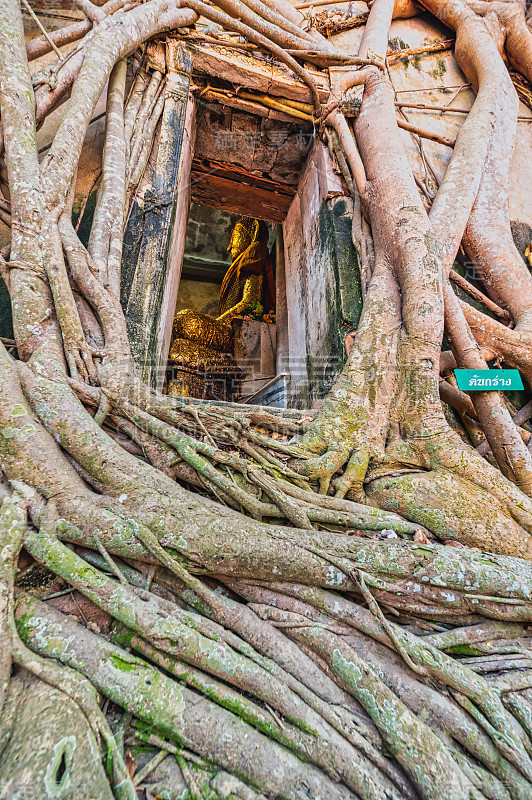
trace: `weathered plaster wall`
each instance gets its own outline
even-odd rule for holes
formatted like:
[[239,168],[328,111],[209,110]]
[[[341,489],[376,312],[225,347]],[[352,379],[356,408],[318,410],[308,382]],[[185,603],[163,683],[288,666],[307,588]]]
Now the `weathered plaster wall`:
[[[332,170],[324,145],[318,141],[313,148],[299,182],[298,189],[283,225],[286,305],[286,315],[288,331],[287,344],[277,365],[277,373],[289,372],[287,405],[310,407],[325,395],[345,361],[344,335],[357,324],[361,308],[361,299],[356,254],[351,241],[351,229],[349,212],[350,200],[346,199],[339,179]],[[278,307],[278,315],[283,316],[283,310]]]
[[0,278],[0,337],[13,338],[13,331],[11,310],[11,306],[8,292],[2,279]]

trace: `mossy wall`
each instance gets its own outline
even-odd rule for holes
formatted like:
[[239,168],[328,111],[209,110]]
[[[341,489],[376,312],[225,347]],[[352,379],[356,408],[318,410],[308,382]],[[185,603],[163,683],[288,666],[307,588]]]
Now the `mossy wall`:
[[10,298],[5,284],[2,278],[0,276],[0,337],[13,338],[12,312]]

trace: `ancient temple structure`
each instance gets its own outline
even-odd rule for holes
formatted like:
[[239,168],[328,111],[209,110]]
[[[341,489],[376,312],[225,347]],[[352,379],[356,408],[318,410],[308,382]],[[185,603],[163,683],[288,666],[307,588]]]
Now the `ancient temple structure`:
[[[268,249],[274,272],[274,308],[245,308],[232,322],[231,365],[221,387],[217,362],[202,372],[206,397],[224,397],[235,401],[310,408],[320,401],[343,365],[351,335],[356,331],[366,282],[357,253],[364,245],[363,222],[356,194],[345,179],[341,161],[325,157],[332,146],[313,117],[309,88],[280,63],[235,39],[224,37],[201,19],[185,40],[175,33],[150,43],[140,59],[133,57],[128,62],[128,91],[139,93],[140,127],[135,145],[137,167],[129,177],[129,204],[122,257],[121,297],[137,368],[152,385],[167,389],[176,377],[176,363],[169,357],[175,313],[187,309],[217,318],[221,283],[232,262],[228,247],[236,221],[243,215],[268,225]],[[405,145],[421,183],[429,193],[444,172],[459,125],[474,96],[456,63],[443,26],[422,16],[393,22],[389,63],[403,125]],[[90,126],[79,174],[74,208],[80,235],[89,230],[101,168],[105,107],[103,96]],[[313,26],[347,53],[355,53],[366,3],[330,3],[314,11],[305,3],[301,13],[313,15]],[[526,218],[532,192],[517,165],[530,156],[531,110],[522,103],[511,190],[511,212],[515,240],[523,253],[532,238]],[[32,5],[49,30],[83,16],[71,0],[36,0]],[[342,79],[342,66],[312,73],[323,102],[328,97],[331,85]],[[40,151],[45,152],[57,124],[52,113],[39,133]],[[1,336],[10,338],[9,306],[0,290]],[[428,133],[422,141],[408,130],[409,121]],[[32,69],[43,69],[54,53],[32,62]],[[0,245],[4,228],[0,216]]]
[[[308,107],[308,90],[268,63],[215,46],[199,45],[192,55],[174,40],[159,48],[154,58],[166,59],[171,89],[163,111],[153,157],[136,191],[126,234],[123,262],[122,297],[137,361],[155,386],[172,380],[172,366],[168,359],[172,339],[173,311],[188,308],[216,316],[221,283],[230,265],[228,247],[234,225],[242,215],[266,222],[270,232],[268,245],[275,272],[275,306],[267,316],[246,313],[232,323],[235,329],[233,353],[240,380],[234,392],[228,385],[225,399],[307,407],[323,397],[345,360],[344,338],[356,325],[362,304],[356,252],[351,239],[351,201],[340,177],[330,168],[324,145],[316,135],[307,112],[298,112],[302,120],[276,109],[275,95],[292,98],[295,106]],[[214,365],[208,383],[220,379]],[[250,89],[233,94],[237,83]]]

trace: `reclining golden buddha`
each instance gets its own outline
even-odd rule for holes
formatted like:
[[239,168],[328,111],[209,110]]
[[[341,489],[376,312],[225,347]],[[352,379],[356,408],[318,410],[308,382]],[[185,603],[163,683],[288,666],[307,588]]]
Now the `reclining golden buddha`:
[[168,393],[177,396],[204,397],[210,399],[232,399],[229,384],[237,381],[238,369],[232,356],[234,331],[231,321],[259,301],[267,309],[275,307],[275,285],[273,269],[267,246],[269,232],[266,223],[243,215],[235,224],[228,249],[231,254],[232,262],[222,282],[219,298],[219,316],[215,318],[187,308],[175,314],[169,358],[175,364],[177,376],[169,381]]

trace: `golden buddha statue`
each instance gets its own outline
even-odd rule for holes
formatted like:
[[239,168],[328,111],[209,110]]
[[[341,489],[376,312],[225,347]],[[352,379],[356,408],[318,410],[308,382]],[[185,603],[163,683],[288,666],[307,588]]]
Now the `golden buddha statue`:
[[[169,358],[175,364],[179,376],[169,382],[168,393],[175,396],[205,397],[210,394],[206,390],[206,380],[221,384],[237,377],[238,369],[233,358],[233,336],[232,319],[251,307],[254,302],[262,302],[264,307],[275,308],[275,286],[273,270],[267,246],[269,233],[266,223],[246,216],[238,220],[233,230],[228,248],[231,254],[232,262],[222,282],[219,299],[219,316],[215,318],[187,308],[175,314]],[[217,399],[227,399],[227,392],[211,388],[211,394]]]

